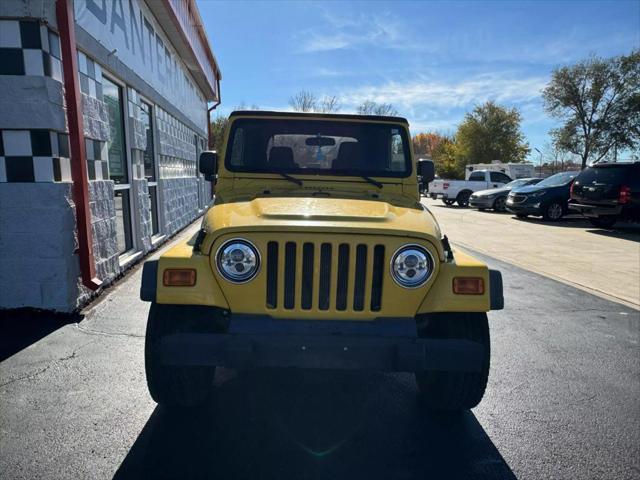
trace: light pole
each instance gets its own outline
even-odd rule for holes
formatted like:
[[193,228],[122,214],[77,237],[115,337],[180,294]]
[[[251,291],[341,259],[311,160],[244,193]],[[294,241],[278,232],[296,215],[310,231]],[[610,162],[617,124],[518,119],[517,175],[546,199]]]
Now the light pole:
[[534,151],[535,149],[540,155],[540,167],[539,176],[541,179],[542,175],[542,167],[543,155],[541,151],[536,147],[534,147]]

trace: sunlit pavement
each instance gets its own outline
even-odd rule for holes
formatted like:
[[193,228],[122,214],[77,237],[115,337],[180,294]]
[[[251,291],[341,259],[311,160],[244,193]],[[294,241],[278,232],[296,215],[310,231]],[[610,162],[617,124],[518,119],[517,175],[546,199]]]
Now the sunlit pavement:
[[440,223],[444,233],[456,244],[477,251],[569,284],[605,298],[624,302],[628,305],[640,308],[640,225],[620,223],[610,230],[595,227],[580,215],[572,214],[557,222],[547,222],[538,217],[518,219],[512,214],[451,206],[447,207],[439,200],[423,199],[423,203],[430,209]]
[[[490,314],[493,346],[492,369],[487,393],[480,407],[455,417],[424,414],[416,399],[416,388],[410,375],[317,371],[238,372],[220,369],[210,405],[199,411],[172,413],[156,406],[147,394],[143,361],[144,330],[148,305],[137,300],[141,270],[136,270],[72,323],[41,319],[41,339],[32,334],[26,343],[3,339],[0,369],[0,478],[201,478],[348,479],[563,478],[637,478],[640,471],[639,312],[531,272],[487,258],[492,268],[502,269],[505,284],[506,310]],[[2,319],[1,337],[10,321],[31,322],[28,318]]]

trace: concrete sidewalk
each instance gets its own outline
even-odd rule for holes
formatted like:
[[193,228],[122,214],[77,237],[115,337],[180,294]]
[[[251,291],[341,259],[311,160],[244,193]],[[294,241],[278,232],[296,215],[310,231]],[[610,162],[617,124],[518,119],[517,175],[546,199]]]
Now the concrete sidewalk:
[[453,207],[447,207],[440,201],[424,198],[423,202],[435,215],[443,231],[453,243],[560,281],[589,292],[636,309],[640,309],[640,226],[625,226],[612,230],[595,228],[586,220],[577,216],[571,216],[555,223],[547,222],[537,218],[517,219],[512,214]]

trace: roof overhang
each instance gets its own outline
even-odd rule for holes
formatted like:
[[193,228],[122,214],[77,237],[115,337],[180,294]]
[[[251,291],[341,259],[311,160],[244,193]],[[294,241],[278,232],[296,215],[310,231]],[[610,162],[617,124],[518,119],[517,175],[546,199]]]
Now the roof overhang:
[[147,6],[151,11],[171,41],[172,45],[187,67],[206,98],[207,101],[218,102],[220,98],[219,83],[222,77],[220,70],[207,37],[197,5],[195,0],[169,0],[153,1],[145,0]]

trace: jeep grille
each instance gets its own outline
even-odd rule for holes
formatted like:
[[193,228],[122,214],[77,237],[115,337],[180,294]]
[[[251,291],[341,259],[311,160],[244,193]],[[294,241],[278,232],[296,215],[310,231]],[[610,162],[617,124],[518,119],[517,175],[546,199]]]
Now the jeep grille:
[[[342,243],[338,244],[303,242],[305,243],[269,241],[267,245],[266,272],[267,277],[266,294],[266,306],[270,309],[278,309],[278,284],[283,285],[284,292],[282,296],[284,310],[295,310],[296,294],[299,288],[300,308],[304,310],[318,309],[324,311],[334,308],[338,311],[363,311],[367,309],[374,312],[381,311],[382,288],[384,271],[385,249],[383,245],[370,245],[354,243]],[[279,282],[280,275],[284,275],[284,282]],[[284,262],[279,258],[283,255]]]

